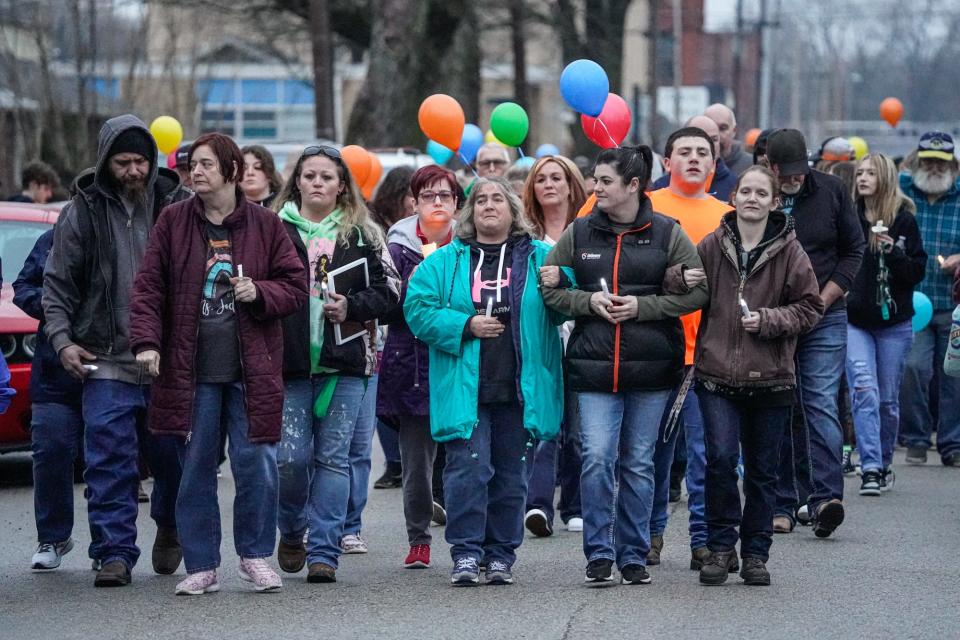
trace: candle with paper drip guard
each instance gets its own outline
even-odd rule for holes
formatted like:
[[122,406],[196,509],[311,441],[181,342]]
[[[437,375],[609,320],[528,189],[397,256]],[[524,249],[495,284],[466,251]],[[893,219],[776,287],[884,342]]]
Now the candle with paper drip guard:
[[489,297],[487,301],[485,316],[487,318],[492,318],[493,301],[494,303],[493,297]]
[[605,294],[609,295],[610,293],[606,282],[604,278],[601,278],[600,281],[601,288],[604,294]]
[[739,299],[739,304],[741,311],[742,317],[748,317],[751,313],[749,308],[747,304],[741,296]]
[[881,234],[886,233],[889,229],[884,225],[882,221],[877,221],[871,230],[874,234]]
[[243,269],[242,264],[238,264],[237,266],[238,272],[238,276],[239,278],[243,278]]

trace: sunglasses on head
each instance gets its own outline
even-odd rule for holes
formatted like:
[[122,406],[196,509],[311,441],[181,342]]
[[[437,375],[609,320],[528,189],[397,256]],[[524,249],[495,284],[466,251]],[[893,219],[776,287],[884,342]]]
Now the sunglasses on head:
[[336,161],[342,161],[342,157],[340,151],[334,147],[323,145],[313,145],[305,148],[301,155],[301,159],[318,155],[322,155]]

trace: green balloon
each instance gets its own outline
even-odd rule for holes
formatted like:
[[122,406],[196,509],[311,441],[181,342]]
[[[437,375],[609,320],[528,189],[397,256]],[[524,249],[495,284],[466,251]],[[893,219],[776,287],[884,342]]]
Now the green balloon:
[[524,109],[518,104],[511,102],[499,104],[493,111],[490,120],[490,129],[496,138],[505,145],[513,147],[519,147],[525,139],[529,130],[529,119]]

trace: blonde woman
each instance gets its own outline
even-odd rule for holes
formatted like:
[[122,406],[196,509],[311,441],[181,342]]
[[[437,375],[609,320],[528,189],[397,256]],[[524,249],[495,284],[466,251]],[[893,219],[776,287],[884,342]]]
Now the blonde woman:
[[891,159],[881,153],[864,156],[857,165],[853,196],[869,246],[848,297],[848,336],[846,370],[852,399],[857,445],[860,455],[862,473],[861,496],[877,496],[893,487],[894,477],[891,466],[899,422],[899,392],[906,359],[912,345],[913,289],[923,279],[927,260],[915,215],[915,204],[899,189],[897,170]]
[[[558,507],[561,519],[569,531],[580,532],[583,526],[580,493],[581,454],[577,393],[567,392],[565,399],[564,419],[559,439],[538,443],[530,473],[529,485],[524,523],[529,532],[539,537],[551,536],[553,532],[555,488],[559,474],[560,496]],[[532,228],[532,236],[552,247],[575,217],[586,200],[582,176],[576,165],[564,156],[546,155],[537,160],[531,169],[522,191],[525,217]],[[563,325],[559,331],[565,345],[572,328],[571,322]]]
[[[342,339],[363,331],[364,325],[393,311],[398,303],[397,292],[391,288],[382,255],[385,250],[381,231],[371,220],[359,190],[337,148],[311,145],[304,150],[277,200],[280,217],[296,249],[309,284],[309,306],[283,320],[284,409],[282,438],[278,454],[280,489],[278,523],[281,535],[277,553],[279,566],[286,572],[297,572],[308,563],[308,583],[335,582],[341,543],[350,505],[355,441],[359,430],[369,428],[363,437],[368,447],[373,425],[372,400],[375,396],[376,350],[369,331],[356,339],[338,343],[337,333]],[[362,259],[366,262],[367,281],[358,269],[350,270],[331,284],[328,273]],[[306,546],[302,536],[309,529]]]

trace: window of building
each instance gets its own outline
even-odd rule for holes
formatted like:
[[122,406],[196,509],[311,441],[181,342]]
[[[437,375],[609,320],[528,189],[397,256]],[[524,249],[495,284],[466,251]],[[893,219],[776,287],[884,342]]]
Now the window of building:
[[234,136],[236,131],[235,121],[236,117],[236,112],[232,109],[202,109],[201,116],[200,129],[201,133],[219,132],[227,135]]
[[270,110],[247,110],[243,112],[243,139],[275,139],[277,136],[277,112]]
[[277,104],[279,101],[279,82],[275,80],[253,79],[245,79],[241,81],[241,90],[242,102],[245,104]]

